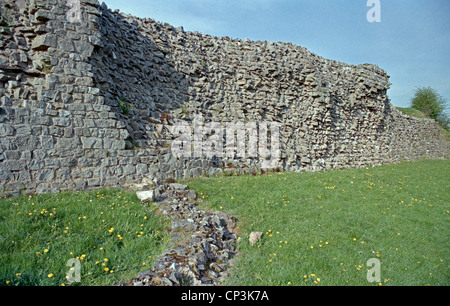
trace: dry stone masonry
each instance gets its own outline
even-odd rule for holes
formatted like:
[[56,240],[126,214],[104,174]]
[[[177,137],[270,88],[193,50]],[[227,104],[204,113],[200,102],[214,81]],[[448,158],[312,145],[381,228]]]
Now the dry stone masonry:
[[390,85],[387,73],[374,65],[364,64],[356,66],[322,58],[301,47],[289,43],[242,40],[191,32],[149,19],[142,19],[111,10],[96,0],[1,0],[0,36],[0,191],[2,195],[16,195],[22,192],[51,192],[122,186],[148,179],[168,180],[219,174],[228,171],[248,172],[259,171],[259,161],[254,158],[174,158],[170,146],[177,136],[171,133],[177,122],[192,124],[195,114],[201,114],[206,122],[275,122],[280,124],[280,160],[278,169],[285,171],[311,171],[382,164],[428,157],[448,157],[449,146],[441,141],[439,129],[435,121],[404,116],[391,104],[386,93]]
[[234,232],[236,228],[236,218],[224,212],[208,212],[198,208],[196,203],[197,197],[195,191],[187,189],[186,185],[174,183],[170,184],[158,182],[153,189],[136,193],[143,202],[148,201],[154,202],[161,214],[165,215],[172,220],[171,239],[169,246],[155,262],[152,270],[143,272],[125,284],[135,286],[178,286],[182,285],[205,286],[220,285],[223,277],[227,275],[234,263],[234,258],[237,251],[235,246],[238,238]]

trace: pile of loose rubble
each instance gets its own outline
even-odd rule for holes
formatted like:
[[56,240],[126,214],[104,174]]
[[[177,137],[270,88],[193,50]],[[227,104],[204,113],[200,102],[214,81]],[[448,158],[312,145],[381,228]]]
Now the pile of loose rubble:
[[130,281],[128,285],[139,286],[180,286],[184,285],[195,286],[218,285],[222,277],[226,275],[228,269],[233,263],[233,258],[236,253],[235,243],[238,236],[232,232],[236,227],[236,219],[230,215],[222,212],[209,212],[198,208],[196,204],[196,192],[188,189],[186,185],[176,183],[170,184],[164,183],[158,185],[150,191],[138,191],[137,196],[143,202],[154,202],[162,213],[172,220],[171,240],[168,247],[153,265],[153,270],[140,273],[134,280]]

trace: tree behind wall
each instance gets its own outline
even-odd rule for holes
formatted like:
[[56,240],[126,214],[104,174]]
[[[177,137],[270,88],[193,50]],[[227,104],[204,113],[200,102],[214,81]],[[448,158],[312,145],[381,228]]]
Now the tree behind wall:
[[446,104],[446,100],[437,93],[433,88],[429,87],[423,87],[417,89],[414,97],[411,102],[411,107],[421,111],[430,118],[437,120],[442,126],[448,130],[449,126],[449,118],[444,112]]

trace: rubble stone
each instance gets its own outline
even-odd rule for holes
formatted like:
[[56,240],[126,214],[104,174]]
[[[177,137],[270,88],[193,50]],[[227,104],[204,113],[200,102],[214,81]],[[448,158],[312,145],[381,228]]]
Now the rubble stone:
[[236,219],[232,216],[222,212],[208,212],[198,208],[195,199],[187,200],[186,194],[190,192],[187,188],[181,188],[180,184],[163,184],[147,192],[152,192],[157,189],[163,190],[161,196],[164,200],[155,203],[160,211],[172,220],[172,237],[169,246],[155,262],[151,271],[141,273],[125,284],[139,286],[176,286],[183,285],[192,286],[219,285],[223,277],[229,274],[229,268],[233,266],[233,257],[237,254],[236,245],[237,236],[232,232],[236,224]]

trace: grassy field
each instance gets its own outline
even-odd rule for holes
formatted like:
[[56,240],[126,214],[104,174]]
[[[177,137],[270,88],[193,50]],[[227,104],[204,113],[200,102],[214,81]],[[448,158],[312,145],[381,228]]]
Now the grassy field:
[[405,108],[397,107],[397,109],[401,111],[404,114],[418,118],[425,118],[430,119],[429,117],[422,112],[416,109],[411,107]]
[[[450,162],[446,160],[427,160],[365,169],[342,170],[317,173],[281,173],[258,176],[242,176],[199,179],[188,182],[189,186],[197,191],[206,207],[231,213],[238,217],[241,241],[239,245],[240,253],[231,277],[225,283],[229,285],[274,285],[278,286],[317,285],[450,285],[450,187]],[[368,283],[367,275],[372,266],[367,264],[372,257],[380,260],[381,282]],[[263,238],[252,247],[247,241],[251,231],[263,231]]]
[[141,271],[149,269],[158,255],[164,250],[169,238],[167,232],[168,222],[155,217],[149,207],[144,207],[133,193],[117,190],[104,190],[96,192],[64,193],[53,195],[26,196],[0,200],[0,285],[31,286],[51,286],[68,285],[67,275],[75,277],[75,271],[68,270],[76,265],[67,266],[68,260],[74,258],[79,260],[81,269],[81,282],[74,282],[73,285],[112,285],[136,276]]
[[[352,169],[315,173],[275,173],[258,176],[234,176],[192,180],[187,184],[198,192],[201,206],[231,213],[239,218],[240,251],[230,277],[224,281],[226,285],[273,286],[326,285],[450,285],[450,190],[449,186],[450,160],[426,160],[365,169]],[[117,190],[103,190],[97,192],[63,193],[55,195],[36,195],[0,200],[0,285],[69,285],[66,277],[70,267],[66,265],[69,259],[76,258],[81,262],[81,282],[73,285],[110,285],[129,280],[142,270],[148,270],[167,245],[169,222],[158,218],[152,212],[152,206],[144,207],[133,193]],[[379,259],[381,267],[381,282],[367,282],[368,261],[373,258]],[[247,241],[251,231],[263,231],[263,238],[252,247]]]

